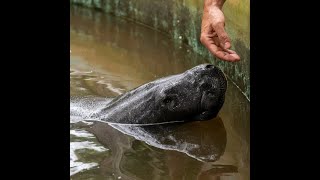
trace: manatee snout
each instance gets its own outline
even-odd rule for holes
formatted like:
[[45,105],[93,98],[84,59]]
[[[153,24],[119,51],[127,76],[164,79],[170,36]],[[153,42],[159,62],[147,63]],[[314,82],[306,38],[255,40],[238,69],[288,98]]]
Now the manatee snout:
[[227,81],[226,77],[222,71],[217,67],[211,64],[204,64],[195,67],[189,71],[194,74],[195,82],[199,84],[197,84],[197,90],[201,95],[200,106],[201,111],[199,115],[195,117],[201,120],[206,120],[217,116],[218,113],[222,107],[224,103],[227,86]]

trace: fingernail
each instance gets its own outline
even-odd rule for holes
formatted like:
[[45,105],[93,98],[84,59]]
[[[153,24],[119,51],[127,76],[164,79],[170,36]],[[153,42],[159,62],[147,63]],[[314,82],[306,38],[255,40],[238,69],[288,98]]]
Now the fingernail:
[[228,42],[226,42],[224,46],[226,48],[230,48],[231,44]]

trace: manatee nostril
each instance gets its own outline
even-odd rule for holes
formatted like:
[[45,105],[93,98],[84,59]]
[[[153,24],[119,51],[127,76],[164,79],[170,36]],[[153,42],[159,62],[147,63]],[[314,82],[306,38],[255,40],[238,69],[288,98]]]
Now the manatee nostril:
[[208,69],[210,68],[214,68],[214,66],[210,64],[209,64],[204,67]]
[[212,88],[212,85],[208,83],[203,83],[199,86],[201,87],[199,88],[206,89],[204,90]]

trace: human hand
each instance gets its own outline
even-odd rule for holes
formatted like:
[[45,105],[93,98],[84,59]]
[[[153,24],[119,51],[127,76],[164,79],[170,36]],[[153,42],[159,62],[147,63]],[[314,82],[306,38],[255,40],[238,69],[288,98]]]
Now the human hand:
[[220,59],[231,62],[239,61],[240,59],[239,55],[234,51],[230,50],[231,46],[230,39],[224,28],[225,24],[225,20],[223,12],[221,11],[223,4],[223,0],[205,0],[205,2],[202,20],[200,41],[211,53]]

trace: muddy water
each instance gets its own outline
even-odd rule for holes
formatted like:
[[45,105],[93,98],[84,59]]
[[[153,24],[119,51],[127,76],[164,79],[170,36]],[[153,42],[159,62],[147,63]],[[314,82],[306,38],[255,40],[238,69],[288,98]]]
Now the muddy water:
[[180,73],[192,67],[207,62],[180,44],[175,44],[164,35],[142,26],[115,17],[90,10],[72,6],[70,15],[71,19],[70,30],[71,39],[70,66],[70,90],[71,98],[70,109],[71,113],[70,120],[70,179],[141,179],[145,180],[158,179],[202,179],[218,179],[222,180],[237,179],[249,179],[250,164],[249,159],[249,103],[233,84],[229,82],[226,97],[226,101],[218,117],[209,121],[145,127],[134,127],[111,125],[104,123],[85,121],[81,118],[84,114],[89,113],[97,104],[101,105],[108,102],[111,98],[145,83],[167,75]]

